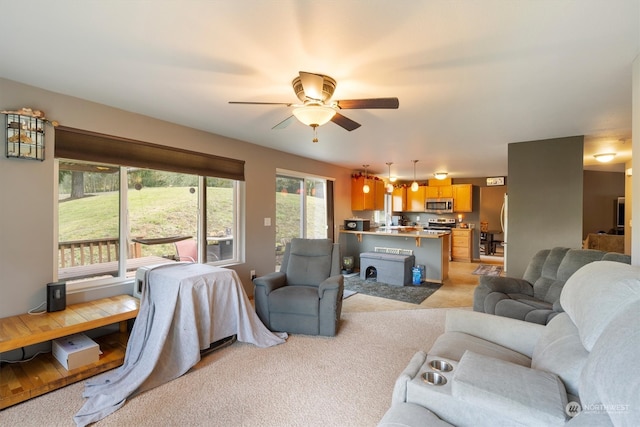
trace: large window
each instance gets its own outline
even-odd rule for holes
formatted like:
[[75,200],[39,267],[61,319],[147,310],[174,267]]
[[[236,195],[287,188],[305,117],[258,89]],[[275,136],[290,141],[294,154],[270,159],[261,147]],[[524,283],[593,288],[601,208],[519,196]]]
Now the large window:
[[[70,287],[86,285],[88,281],[110,282],[133,276],[137,268],[147,265],[180,261],[208,262],[222,264],[238,261],[237,220],[238,181],[224,178],[206,178],[190,174],[62,159],[59,160],[58,233],[58,279],[67,281]],[[200,225],[199,218],[207,218]]]

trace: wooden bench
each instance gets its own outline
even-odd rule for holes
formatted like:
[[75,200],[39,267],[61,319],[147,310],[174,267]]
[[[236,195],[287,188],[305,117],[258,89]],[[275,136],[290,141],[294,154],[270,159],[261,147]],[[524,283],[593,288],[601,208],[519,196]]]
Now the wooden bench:
[[70,335],[113,324],[119,323],[119,332],[101,337],[95,340],[100,346],[102,353],[98,362],[68,371],[49,353],[42,354],[27,362],[7,363],[0,366],[0,410],[13,405],[119,366],[123,364],[128,338],[127,321],[136,317],[139,309],[139,300],[129,295],[121,295],[88,302],[70,305],[65,310],[37,315],[24,314],[0,319],[0,359],[5,359],[3,353]]

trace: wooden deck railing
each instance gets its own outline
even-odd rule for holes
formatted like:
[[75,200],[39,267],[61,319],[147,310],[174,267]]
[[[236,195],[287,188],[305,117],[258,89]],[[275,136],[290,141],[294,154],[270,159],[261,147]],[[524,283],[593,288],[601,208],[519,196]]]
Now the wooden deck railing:
[[[79,240],[75,241],[59,242],[59,268],[71,267],[117,261],[119,256],[119,238],[103,238],[101,239]],[[140,256],[140,243],[131,243],[129,250],[129,258],[135,258]]]

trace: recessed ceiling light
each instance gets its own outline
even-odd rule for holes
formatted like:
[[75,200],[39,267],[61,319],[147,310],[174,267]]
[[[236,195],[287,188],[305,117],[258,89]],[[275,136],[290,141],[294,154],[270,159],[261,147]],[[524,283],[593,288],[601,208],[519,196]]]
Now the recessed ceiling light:
[[617,155],[614,153],[603,153],[599,154],[595,154],[594,157],[597,161],[605,163],[611,161]]
[[446,172],[436,172],[435,174],[434,172],[434,177],[439,180],[444,180],[448,175],[448,173]]

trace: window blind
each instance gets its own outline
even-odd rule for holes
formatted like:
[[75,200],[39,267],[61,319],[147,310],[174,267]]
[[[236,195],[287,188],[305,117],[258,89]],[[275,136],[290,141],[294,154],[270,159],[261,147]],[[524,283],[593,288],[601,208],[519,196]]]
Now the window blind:
[[244,161],[203,153],[155,144],[58,125],[55,129],[55,143],[54,154],[56,158],[62,158],[95,162],[160,170],[244,181]]

